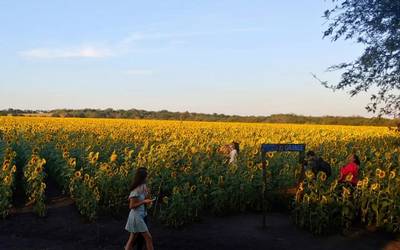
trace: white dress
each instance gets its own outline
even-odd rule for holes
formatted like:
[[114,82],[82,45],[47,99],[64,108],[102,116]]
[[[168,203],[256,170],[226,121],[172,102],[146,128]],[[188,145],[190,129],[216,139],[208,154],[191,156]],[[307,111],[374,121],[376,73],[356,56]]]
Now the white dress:
[[234,150],[231,150],[229,155],[230,159],[229,160],[229,164],[233,164],[237,163],[237,159],[238,153],[236,149],[232,149]]
[[[144,220],[147,214],[146,209],[144,204],[140,205],[140,206],[130,210],[129,216],[126,224],[125,229],[129,232],[133,233],[146,232],[148,231],[148,228]],[[129,196],[129,199],[133,198],[137,198],[138,200],[143,201],[145,198],[147,194],[147,188],[145,184],[143,184],[132,191]]]

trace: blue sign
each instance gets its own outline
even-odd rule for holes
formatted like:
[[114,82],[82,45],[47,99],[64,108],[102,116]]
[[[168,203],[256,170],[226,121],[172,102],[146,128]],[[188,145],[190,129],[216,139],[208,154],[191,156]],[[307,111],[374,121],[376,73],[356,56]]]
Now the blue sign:
[[274,151],[282,152],[285,151],[300,152],[304,152],[305,150],[305,144],[262,144],[261,147],[261,151],[264,153]]

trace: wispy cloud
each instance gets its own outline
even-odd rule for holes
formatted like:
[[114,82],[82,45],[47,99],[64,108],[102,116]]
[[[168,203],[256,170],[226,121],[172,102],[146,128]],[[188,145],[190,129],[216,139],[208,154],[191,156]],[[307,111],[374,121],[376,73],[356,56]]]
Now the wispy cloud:
[[154,72],[152,70],[146,69],[129,69],[124,72],[129,75],[140,76],[149,75],[153,75]]
[[52,59],[73,58],[102,58],[107,57],[112,55],[112,52],[108,49],[98,48],[90,46],[84,46],[86,47],[74,48],[38,48],[22,51],[17,54],[25,58],[38,59]]
[[[159,41],[168,45],[178,46],[189,43],[185,40],[195,37],[225,35],[249,32],[257,32],[263,29],[255,28],[231,28],[233,29],[201,31],[181,32],[135,32],[121,39],[108,44],[109,45],[100,47],[91,45],[87,46],[62,47],[58,48],[34,48],[18,52],[18,55],[24,58],[31,59],[66,59],[89,58],[102,58],[127,54],[137,51],[141,51],[147,47],[145,41]],[[139,70],[138,72],[133,71],[133,74],[145,74]],[[150,48],[153,50],[158,48]]]
[[221,30],[198,31],[169,33],[155,32],[136,32],[132,33],[123,39],[121,40],[120,44],[128,44],[140,41],[147,40],[153,40],[174,39],[206,36],[223,35],[239,33],[254,32],[262,31],[263,29],[255,27],[245,27],[243,28],[236,28]]

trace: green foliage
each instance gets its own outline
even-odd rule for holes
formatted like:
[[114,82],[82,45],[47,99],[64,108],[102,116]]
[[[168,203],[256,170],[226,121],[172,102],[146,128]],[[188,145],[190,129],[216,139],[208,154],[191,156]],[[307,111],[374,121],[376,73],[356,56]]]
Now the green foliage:
[[348,89],[351,96],[353,96],[371,89],[375,92],[370,97],[371,102],[366,107],[368,111],[385,115],[389,114],[399,116],[400,112],[399,80],[400,72],[400,2],[397,0],[377,0],[371,1],[349,0],[332,0],[334,6],[325,12],[325,17],[330,24],[324,34],[324,37],[330,37],[332,41],[336,41],[341,38],[345,40],[352,40],[363,45],[364,49],[362,55],[348,63],[344,63],[330,67],[330,70],[340,70],[342,73],[340,81],[337,84],[330,86],[325,82],[322,83],[335,90]]

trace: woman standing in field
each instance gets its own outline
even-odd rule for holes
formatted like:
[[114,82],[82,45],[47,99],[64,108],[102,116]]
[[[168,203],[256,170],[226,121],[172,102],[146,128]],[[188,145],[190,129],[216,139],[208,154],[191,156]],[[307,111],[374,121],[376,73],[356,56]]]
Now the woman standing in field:
[[129,197],[129,207],[130,211],[128,219],[126,224],[125,229],[130,233],[128,241],[125,246],[125,250],[132,250],[134,243],[136,237],[140,234],[142,235],[146,243],[146,250],[153,250],[153,246],[152,237],[148,229],[144,219],[147,215],[146,211],[145,204],[149,204],[154,200],[146,199],[149,193],[146,185],[147,173],[147,169],[142,167],[137,169],[134,178],[133,183],[130,189],[131,191]]
[[355,186],[356,184],[357,186],[358,178],[358,174],[360,163],[359,157],[355,154],[351,154],[348,158],[348,164],[344,166],[340,169],[340,175],[339,182],[348,182]]
[[228,158],[227,161],[230,165],[231,164],[237,163],[237,159],[239,152],[239,143],[234,141],[231,144],[225,145],[219,148],[218,152],[221,154],[222,154]]

